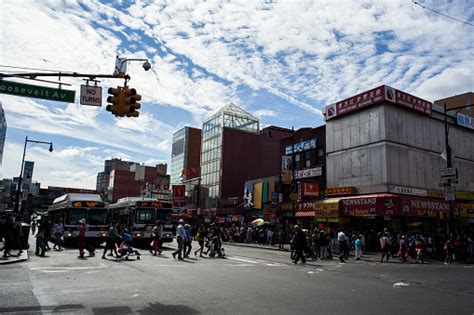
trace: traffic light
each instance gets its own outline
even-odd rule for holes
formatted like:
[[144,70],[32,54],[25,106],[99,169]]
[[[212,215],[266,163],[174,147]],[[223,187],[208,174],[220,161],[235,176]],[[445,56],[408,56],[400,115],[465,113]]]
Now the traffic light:
[[124,111],[125,98],[124,89],[124,88],[119,86],[116,88],[112,88],[111,86],[108,90],[108,93],[111,94],[107,99],[108,104],[109,103],[113,103],[106,106],[106,110],[112,112],[112,115],[113,114],[118,117],[118,116],[123,117],[124,115],[123,111]]
[[142,97],[140,97],[142,96],[137,94],[136,89],[132,88],[128,89],[130,88],[125,87],[124,90],[124,109],[123,114],[127,116],[128,117],[138,117],[140,112],[136,111],[141,108],[141,104],[137,102],[140,101]]

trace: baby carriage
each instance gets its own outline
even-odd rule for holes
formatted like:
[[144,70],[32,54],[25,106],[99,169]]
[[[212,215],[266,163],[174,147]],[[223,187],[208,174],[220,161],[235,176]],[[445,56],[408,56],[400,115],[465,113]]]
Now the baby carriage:
[[132,236],[128,233],[124,233],[124,235],[123,240],[118,249],[118,253],[121,257],[125,257],[126,260],[128,260],[130,255],[135,255],[137,258],[137,260],[140,260],[140,253],[136,249],[129,245],[132,240]]

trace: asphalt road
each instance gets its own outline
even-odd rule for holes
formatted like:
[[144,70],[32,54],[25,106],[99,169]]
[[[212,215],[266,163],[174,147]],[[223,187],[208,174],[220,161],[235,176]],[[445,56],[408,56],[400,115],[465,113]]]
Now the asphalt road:
[[289,261],[287,252],[231,246],[226,246],[227,259],[211,258],[192,258],[183,261],[174,260],[169,249],[163,255],[154,257],[142,249],[142,260],[121,261],[101,259],[101,253],[94,257],[83,260],[77,258],[78,250],[49,251],[46,258],[36,257],[32,251],[29,261],[0,267],[0,313],[22,314],[26,313],[115,314],[137,313],[142,314],[317,314],[474,314],[474,269],[472,265],[458,265],[448,266],[438,263],[420,265],[395,263],[379,264],[377,257],[367,257],[362,261],[341,264],[336,261],[318,261],[296,266]]

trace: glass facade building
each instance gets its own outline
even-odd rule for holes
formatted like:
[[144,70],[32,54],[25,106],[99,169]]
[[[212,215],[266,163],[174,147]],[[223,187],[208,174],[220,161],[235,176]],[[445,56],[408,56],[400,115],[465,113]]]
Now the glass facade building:
[[259,130],[259,120],[254,116],[246,112],[234,104],[229,104],[220,110],[203,123],[202,133],[201,156],[201,178],[202,196],[205,201],[205,207],[217,207],[217,203],[220,196],[221,186],[221,175],[223,139],[223,132],[224,128],[236,129],[251,133],[258,134]]
[[184,127],[178,131],[173,134],[172,144],[171,161],[171,179],[170,177],[171,184],[177,184],[181,183],[183,170],[185,167],[186,145],[185,144],[186,140],[186,136],[188,132],[188,127]]

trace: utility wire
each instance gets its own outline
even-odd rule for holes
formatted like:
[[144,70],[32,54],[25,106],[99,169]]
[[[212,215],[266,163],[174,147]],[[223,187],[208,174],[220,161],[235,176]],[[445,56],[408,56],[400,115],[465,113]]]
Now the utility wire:
[[466,24],[472,26],[474,26],[474,24],[470,23],[470,22],[459,19],[448,15],[433,9],[429,7],[422,4],[421,4],[415,0],[412,0],[414,4],[418,5],[423,8],[431,11],[438,14],[450,19]]

